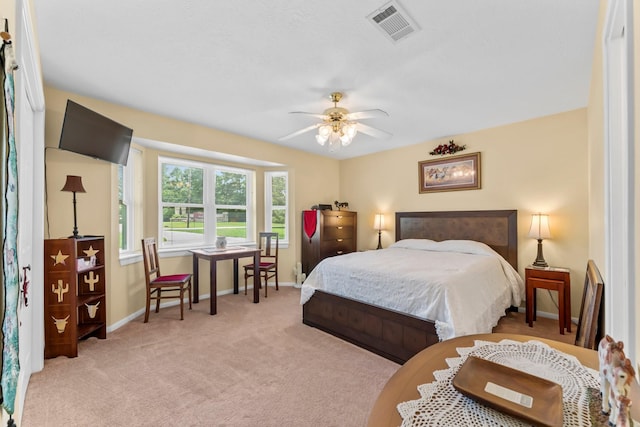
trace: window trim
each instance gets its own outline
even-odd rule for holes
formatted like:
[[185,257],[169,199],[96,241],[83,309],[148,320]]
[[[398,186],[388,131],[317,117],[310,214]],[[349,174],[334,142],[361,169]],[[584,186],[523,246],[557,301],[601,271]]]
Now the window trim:
[[[119,258],[121,262],[127,264],[126,260],[139,254],[141,252],[135,249],[135,238],[136,234],[135,223],[136,216],[135,201],[135,194],[136,158],[142,155],[141,151],[131,146],[127,165],[117,165],[118,169],[122,166],[122,194],[123,203],[127,208],[126,223],[127,231],[125,236],[126,242],[126,249],[121,249],[118,244],[119,254]],[[118,200],[118,219],[120,214],[119,209],[119,204],[120,200]],[[118,230],[118,242],[120,237],[120,230]],[[120,181],[120,175],[118,170],[118,181]],[[118,182],[118,187],[121,185]]]

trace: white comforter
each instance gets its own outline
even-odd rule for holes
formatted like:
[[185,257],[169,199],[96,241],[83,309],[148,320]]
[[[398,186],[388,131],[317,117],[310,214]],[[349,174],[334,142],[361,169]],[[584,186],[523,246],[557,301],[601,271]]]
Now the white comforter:
[[524,284],[522,279],[507,261],[485,244],[473,241],[455,240],[439,242],[423,239],[407,239],[395,243],[386,249],[352,253],[325,259],[317,265],[304,282],[301,294],[301,305],[309,300],[316,289],[435,321],[437,333],[442,341],[453,337],[479,333],[489,333],[510,305],[519,306],[524,296]]

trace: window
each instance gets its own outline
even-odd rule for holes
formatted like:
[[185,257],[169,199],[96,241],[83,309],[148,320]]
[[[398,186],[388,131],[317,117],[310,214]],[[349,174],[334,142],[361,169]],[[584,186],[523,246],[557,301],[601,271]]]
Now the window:
[[204,241],[205,220],[204,215],[204,169],[174,162],[174,163],[161,163],[161,226],[162,246],[185,246],[202,245]]
[[277,232],[281,241],[288,242],[288,173],[280,171],[265,172],[265,230]]
[[141,230],[141,193],[142,153],[138,150],[132,148],[129,155],[127,166],[118,165],[118,181],[119,219],[118,245],[120,253],[132,252],[137,249],[136,242],[139,238]]
[[160,247],[188,247],[214,245],[216,236],[225,236],[230,244],[247,242],[252,235],[251,228],[255,214],[250,202],[251,187],[253,172],[247,170],[218,166],[204,163],[165,158],[160,158],[160,236]]
[[248,203],[247,184],[247,173],[228,170],[215,170],[215,177],[216,233],[217,236],[224,236],[228,238],[228,241],[247,241],[247,207]]

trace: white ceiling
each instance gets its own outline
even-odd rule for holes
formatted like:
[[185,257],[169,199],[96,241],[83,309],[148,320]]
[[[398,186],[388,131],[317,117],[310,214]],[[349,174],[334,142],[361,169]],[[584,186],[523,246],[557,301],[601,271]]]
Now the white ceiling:
[[[599,0],[400,0],[400,4],[421,29],[395,45],[365,17],[387,4],[386,0],[261,1],[251,0],[115,0],[95,2],[84,0],[33,0],[45,83],[79,94],[315,153],[343,159],[574,109],[587,106]],[[292,111],[321,112],[330,106],[329,93],[338,90],[346,94],[340,105],[352,111],[380,108],[390,116],[361,121],[394,135],[386,141],[358,133],[352,144],[332,154],[316,143],[312,131],[281,143],[277,138],[317,122],[316,118],[287,114]]]

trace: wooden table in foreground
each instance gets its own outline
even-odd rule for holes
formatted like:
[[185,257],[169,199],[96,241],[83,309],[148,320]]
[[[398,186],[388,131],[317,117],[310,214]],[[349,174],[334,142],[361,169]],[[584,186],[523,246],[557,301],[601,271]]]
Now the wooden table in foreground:
[[[199,259],[209,260],[210,265],[210,282],[211,286],[210,295],[210,314],[214,316],[217,312],[217,261],[233,259],[234,288],[234,294],[238,294],[238,262],[239,258],[248,257],[253,257],[254,271],[258,271],[260,256],[260,250],[243,247],[230,247],[224,250],[204,249],[199,249],[191,250],[193,257],[193,284],[194,288],[193,303],[199,303]],[[259,303],[260,274],[254,274],[253,295],[253,303]]]
[[598,352],[565,343],[530,336],[511,334],[480,334],[460,337],[438,343],[423,350],[407,361],[389,380],[378,397],[370,413],[367,427],[399,427],[402,423],[402,419],[396,408],[399,403],[419,399],[420,395],[417,389],[418,385],[432,382],[436,379],[432,376],[434,371],[448,368],[445,358],[460,356],[455,349],[461,347],[473,347],[475,339],[496,342],[506,339],[523,342],[534,340],[540,341],[560,351],[575,356],[584,366],[598,370]]

